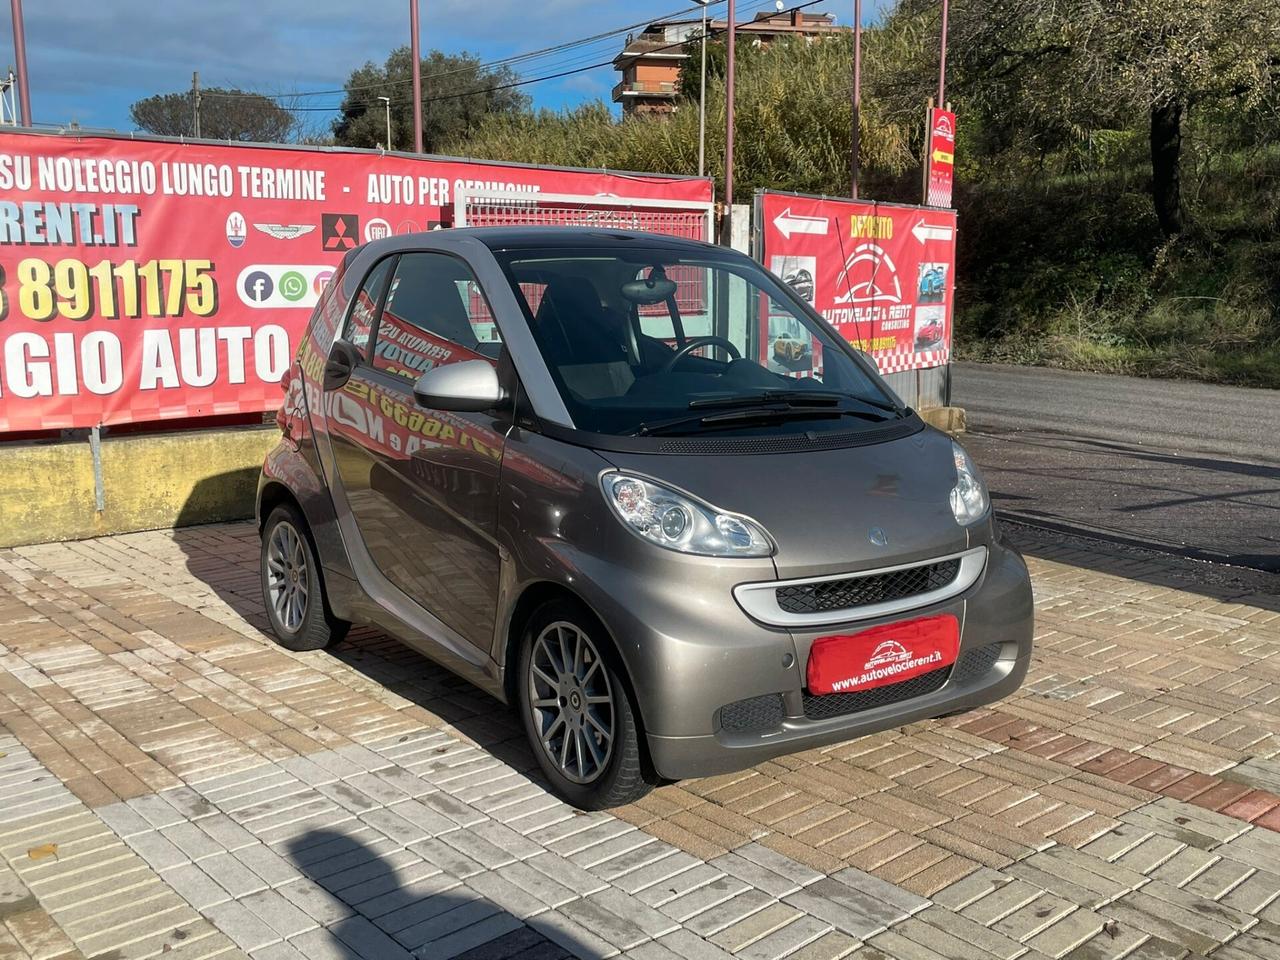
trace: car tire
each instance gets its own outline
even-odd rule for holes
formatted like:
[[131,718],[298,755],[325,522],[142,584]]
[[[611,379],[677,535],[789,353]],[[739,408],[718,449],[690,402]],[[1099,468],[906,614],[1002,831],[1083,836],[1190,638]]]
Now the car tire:
[[271,511],[263,528],[260,555],[260,576],[264,602],[271,627],[278,643],[291,651],[308,651],[326,648],[344,638],[350,624],[333,616],[325,595],[317,556],[306,524],[297,508],[290,504],[281,504]]
[[552,600],[537,608],[528,622],[521,643],[517,678],[519,710],[533,754],[554,792],[575,807],[586,810],[608,809],[636,801],[650,791],[653,784],[646,774],[641,741],[642,733],[619,659],[601,623],[580,604],[567,600]]

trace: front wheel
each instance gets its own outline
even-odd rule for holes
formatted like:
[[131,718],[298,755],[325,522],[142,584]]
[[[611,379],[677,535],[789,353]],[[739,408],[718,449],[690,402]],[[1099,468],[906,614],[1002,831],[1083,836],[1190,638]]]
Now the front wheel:
[[332,616],[325,598],[318,561],[308,535],[305,522],[293,505],[283,504],[271,511],[263,528],[260,561],[263,596],[272,630],[280,644],[289,650],[302,651],[322,649],[342,639],[350,625]]
[[522,640],[518,679],[521,716],[536,759],[555,792],[580,809],[606,809],[635,801],[652,789],[643,772],[639,728],[626,686],[612,660],[612,648],[599,623],[576,603],[558,600],[546,603],[533,614]]

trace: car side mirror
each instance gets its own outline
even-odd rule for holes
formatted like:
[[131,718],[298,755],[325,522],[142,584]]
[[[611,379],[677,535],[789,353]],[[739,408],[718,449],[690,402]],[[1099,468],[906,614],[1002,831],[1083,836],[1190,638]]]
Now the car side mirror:
[[415,384],[414,393],[417,403],[426,408],[457,412],[480,412],[494,409],[503,405],[508,397],[500,382],[494,365],[487,360],[476,359],[446,365],[429,370],[421,375]]

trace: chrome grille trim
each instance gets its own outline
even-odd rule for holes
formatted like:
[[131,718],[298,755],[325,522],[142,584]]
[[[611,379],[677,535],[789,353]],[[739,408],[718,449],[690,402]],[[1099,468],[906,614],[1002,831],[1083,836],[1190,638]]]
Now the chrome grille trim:
[[[873,619],[933,605],[961,594],[977,582],[985,569],[988,553],[985,545],[961,552],[898,565],[812,578],[739,584],[733,591],[735,599],[747,614],[758,621],[771,625],[789,627],[810,627]],[[897,571],[932,565],[954,559],[959,561],[959,570],[951,582],[937,589],[886,602],[808,613],[792,613],[782,609],[777,602],[776,592],[779,588],[879,576]]]

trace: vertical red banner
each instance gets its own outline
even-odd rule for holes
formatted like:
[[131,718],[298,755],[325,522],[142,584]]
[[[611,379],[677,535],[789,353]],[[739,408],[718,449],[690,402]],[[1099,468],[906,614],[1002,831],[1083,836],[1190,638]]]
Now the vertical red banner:
[[927,170],[927,205],[937,207],[951,207],[954,178],[955,130],[955,114],[950,111],[934,108],[929,113],[929,150]]

